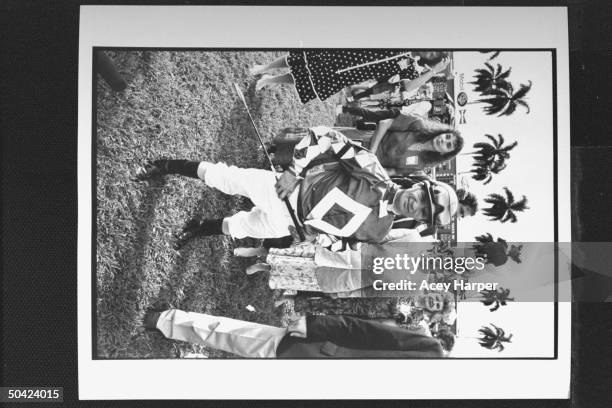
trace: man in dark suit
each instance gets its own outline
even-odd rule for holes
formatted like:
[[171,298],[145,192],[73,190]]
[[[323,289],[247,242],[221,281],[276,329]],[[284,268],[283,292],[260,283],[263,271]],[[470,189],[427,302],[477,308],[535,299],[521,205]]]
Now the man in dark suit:
[[144,321],[145,328],[162,332],[167,338],[201,344],[249,358],[352,358],[356,359],[377,358],[381,359],[400,358],[439,358],[445,356],[445,349],[450,352],[455,338],[434,338],[427,332],[407,329],[374,321],[346,316],[308,316],[292,321],[288,328],[281,328],[205,314],[170,309],[162,312],[147,312]]

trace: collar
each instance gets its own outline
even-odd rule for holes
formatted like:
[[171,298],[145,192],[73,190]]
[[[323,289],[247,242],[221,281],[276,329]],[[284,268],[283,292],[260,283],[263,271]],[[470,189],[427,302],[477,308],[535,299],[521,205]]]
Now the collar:
[[395,196],[400,189],[400,187],[394,183],[390,183],[388,188],[382,198],[383,201],[386,201],[392,204],[395,197]]

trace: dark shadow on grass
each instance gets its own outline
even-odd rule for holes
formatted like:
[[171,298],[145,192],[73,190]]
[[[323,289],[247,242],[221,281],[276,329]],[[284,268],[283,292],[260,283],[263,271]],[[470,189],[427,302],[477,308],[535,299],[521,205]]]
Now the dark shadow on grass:
[[[155,209],[160,198],[164,180],[154,180],[148,185],[141,185],[145,192],[140,205],[134,212],[134,217],[136,228],[133,234],[133,246],[126,248],[117,248],[120,273],[114,275],[110,284],[112,290],[107,292],[107,296],[101,297],[97,305],[98,333],[97,345],[100,350],[100,335],[111,336],[111,341],[105,344],[106,350],[111,358],[119,356],[123,350],[128,347],[135,329],[134,324],[140,320],[140,308],[138,301],[142,287],[142,282],[147,279],[143,270],[146,249],[151,241],[153,220],[155,216]],[[122,328],[117,332],[111,333],[101,332],[102,324],[107,318],[113,326]]]
[[154,54],[150,51],[106,51],[106,53],[113,61],[116,68],[122,77],[128,84],[127,92],[129,92],[130,86],[133,86],[135,79],[139,77],[148,77],[151,71],[151,64]]
[[[176,294],[178,292],[183,292],[185,288],[196,287],[195,283],[190,275],[189,266],[189,261],[194,251],[194,245],[200,245],[199,239],[195,239],[189,242],[179,251],[180,255],[176,256],[170,272],[165,279],[166,283],[160,290],[154,300],[150,302],[149,307],[154,309],[165,310],[172,308],[183,308],[182,302],[178,301]],[[183,310],[192,311],[189,308]]]

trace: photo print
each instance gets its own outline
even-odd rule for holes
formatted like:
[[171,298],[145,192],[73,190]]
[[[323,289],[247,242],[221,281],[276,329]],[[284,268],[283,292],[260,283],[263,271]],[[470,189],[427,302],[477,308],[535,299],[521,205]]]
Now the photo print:
[[[567,351],[568,309],[558,299],[559,264],[554,243],[566,238],[568,220],[560,218],[568,198],[566,169],[560,168],[560,158],[565,161],[569,135],[559,127],[560,93],[558,66],[567,62],[553,41],[536,48],[501,40],[499,46],[421,41],[398,48],[398,41],[328,43],[317,39],[296,47],[211,41],[181,43],[182,33],[169,43],[125,39],[127,43],[92,41],[82,48],[82,58],[89,58],[90,110],[87,161],[91,174],[89,217],[91,235],[89,313],[89,350],[80,349],[85,366],[142,368],[148,362],[164,368],[184,363],[225,370],[229,360],[255,367],[286,359],[299,368],[312,359],[331,361],[340,368],[357,361],[376,367],[414,364],[431,369],[452,359],[462,364],[502,364],[519,361],[526,366],[564,361]],[[227,8],[194,8],[203,18],[228,17]],[[562,396],[565,382],[545,393]],[[154,20],[161,8],[138,8],[149,13]],[[101,17],[86,13],[93,29]]]

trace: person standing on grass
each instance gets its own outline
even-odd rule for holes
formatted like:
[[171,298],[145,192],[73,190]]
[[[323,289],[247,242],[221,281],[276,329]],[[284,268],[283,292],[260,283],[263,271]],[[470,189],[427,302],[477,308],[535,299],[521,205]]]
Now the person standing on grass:
[[274,172],[260,169],[244,169],[222,163],[198,162],[183,160],[156,160],[137,170],[136,179],[143,180],[168,174],[178,174],[203,180],[208,186],[216,188],[227,194],[240,195],[250,198],[255,206],[249,211],[243,211],[222,219],[200,221],[193,219],[188,222],[178,236],[177,249],[194,236],[201,236],[225,234],[237,238],[278,238],[290,235],[289,227],[293,224],[283,198],[288,197],[307,234],[332,245],[348,241],[356,241],[376,243],[384,242],[398,214],[432,226],[448,224],[457,211],[458,201],[455,191],[446,183],[423,181],[405,189],[392,182],[376,157],[366,149],[353,143],[342,134],[330,128],[321,126],[309,129],[309,133],[296,145],[292,164],[277,180]]
[[[252,75],[263,75],[256,83],[256,91],[266,86],[285,84],[294,85],[303,104],[315,99],[325,100],[348,86],[359,84],[368,80],[385,81],[398,74],[405,92],[410,92],[417,89],[446,68],[450,61],[446,52],[429,51],[383,50],[343,49],[345,50],[320,50],[292,51],[285,55],[266,65],[256,65],[249,70]],[[267,74],[273,70],[289,68],[289,73],[273,76]],[[428,73],[419,74],[419,67],[432,66]]]
[[287,328],[282,328],[206,314],[172,309],[163,311],[147,311],[143,323],[147,330],[160,331],[166,338],[199,344],[248,358],[380,358],[406,358],[410,359],[427,358],[443,358],[452,348],[455,339],[447,336],[436,338],[425,332],[411,330],[374,321],[346,316],[312,316],[302,317],[291,322]]

